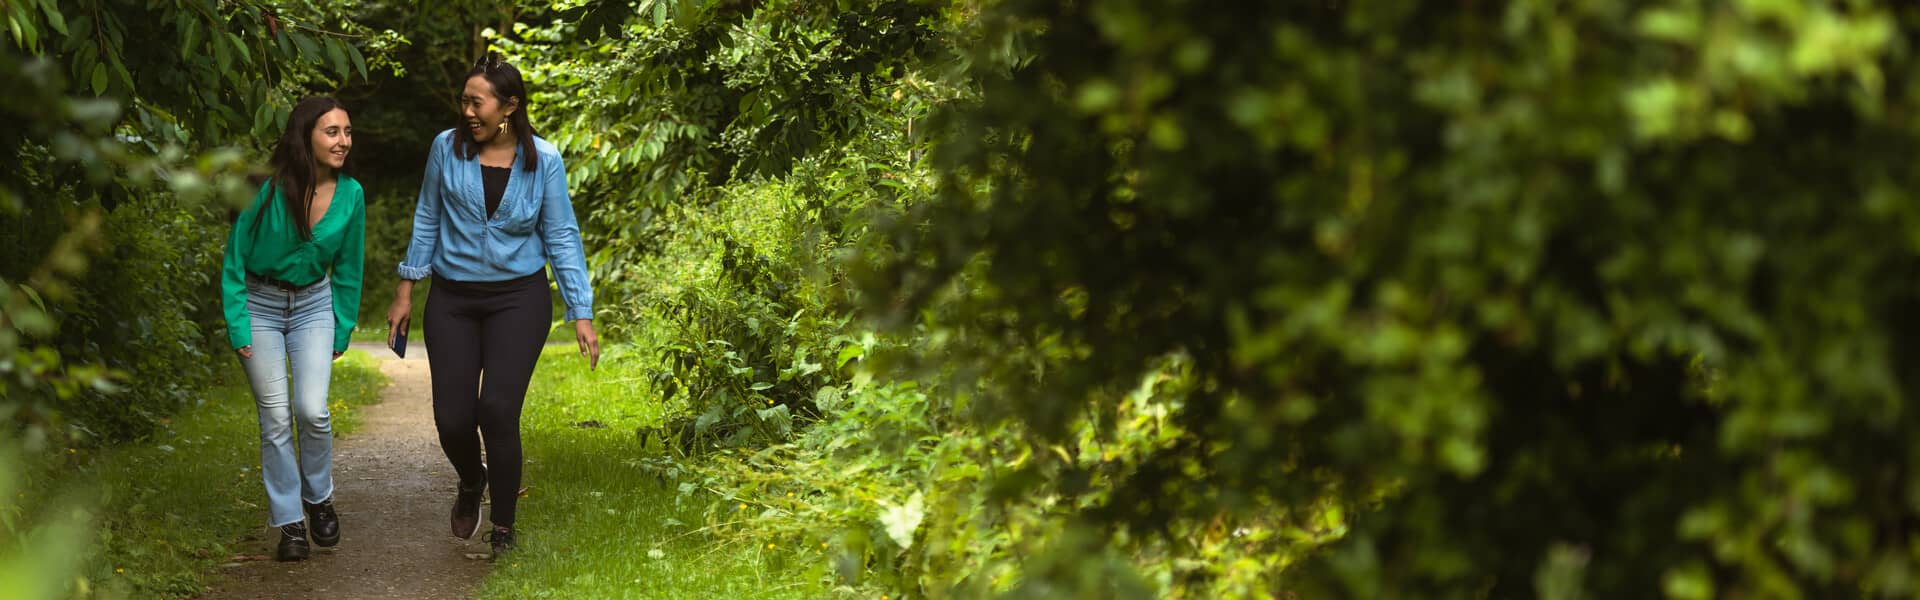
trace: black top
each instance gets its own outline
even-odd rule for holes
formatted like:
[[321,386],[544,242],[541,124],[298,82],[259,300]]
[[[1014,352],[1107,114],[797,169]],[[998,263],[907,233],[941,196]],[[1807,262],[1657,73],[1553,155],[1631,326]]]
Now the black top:
[[488,218],[492,218],[499,205],[509,180],[511,167],[497,167],[482,165],[485,197]]

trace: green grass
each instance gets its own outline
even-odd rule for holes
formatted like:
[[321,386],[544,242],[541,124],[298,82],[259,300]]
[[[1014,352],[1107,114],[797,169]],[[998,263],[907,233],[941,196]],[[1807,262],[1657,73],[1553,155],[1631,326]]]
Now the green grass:
[[[207,392],[204,402],[169,419],[161,430],[142,440],[97,450],[59,449],[29,469],[50,475],[31,482],[22,497],[42,499],[46,511],[70,502],[91,506],[93,539],[90,555],[81,571],[83,586],[104,597],[188,597],[204,591],[210,571],[240,550],[234,542],[265,523],[264,493],[260,484],[257,416],[252,397],[234,364],[236,382]],[[337,435],[353,432],[361,423],[355,408],[375,403],[385,380],[368,354],[352,350],[335,364],[330,396]]]
[[[531,488],[519,504],[520,551],[494,569],[483,588],[482,598],[817,598],[833,595],[818,576],[785,566],[821,559],[784,548],[770,549],[740,540],[711,535],[701,530],[710,501],[681,499],[676,482],[665,481],[627,462],[645,454],[634,429],[659,423],[663,409],[645,385],[645,371],[632,346],[608,347],[598,371],[590,371],[572,346],[546,350],[528,394],[522,422],[527,463],[523,485]],[[603,427],[579,426],[592,420]]]

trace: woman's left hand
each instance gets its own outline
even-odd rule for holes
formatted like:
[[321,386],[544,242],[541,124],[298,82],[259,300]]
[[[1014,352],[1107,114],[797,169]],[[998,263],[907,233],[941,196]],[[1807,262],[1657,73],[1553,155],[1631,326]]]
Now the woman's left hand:
[[586,319],[575,320],[576,339],[582,355],[588,357],[590,361],[590,370],[597,369],[597,365],[600,354],[600,348],[596,332],[590,319]]
[[339,351],[335,351],[332,355],[333,360],[337,360],[343,356],[345,352]]

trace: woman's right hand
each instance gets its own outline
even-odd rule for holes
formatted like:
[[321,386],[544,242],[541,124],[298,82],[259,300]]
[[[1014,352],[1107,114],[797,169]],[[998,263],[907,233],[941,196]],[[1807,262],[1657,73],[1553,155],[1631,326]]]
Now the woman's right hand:
[[395,342],[397,333],[407,326],[407,321],[411,312],[411,301],[408,295],[398,295],[389,307],[386,318],[389,329],[387,337],[387,345],[392,346]]
[[235,349],[236,353],[243,359],[249,360],[252,358],[251,345]]

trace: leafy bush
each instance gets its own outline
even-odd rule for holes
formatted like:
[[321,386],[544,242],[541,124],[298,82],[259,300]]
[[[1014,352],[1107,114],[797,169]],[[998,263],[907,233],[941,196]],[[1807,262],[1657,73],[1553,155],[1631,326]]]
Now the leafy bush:
[[[251,192],[242,177],[250,167],[238,146],[277,135],[285,119],[285,100],[298,86],[367,74],[362,54],[342,37],[321,35],[313,23],[334,20],[304,5],[277,12],[246,1],[218,7],[84,3],[18,5],[5,9],[11,43],[0,50],[0,75],[13,86],[0,114],[21,125],[0,130],[0,153],[14,166],[0,175],[0,223],[10,234],[0,238],[0,286],[5,310],[0,337],[0,373],[10,375],[0,395],[0,418],[23,428],[31,439],[77,432],[112,441],[137,436],[192,397],[213,376],[209,348],[216,348],[217,288],[211,284],[227,222],[227,208],[239,206]],[[209,48],[209,52],[128,52],[128,40],[176,42],[179,48]]]
[[72,301],[57,306],[62,326],[62,354],[105,366],[125,375],[120,385],[111,390],[92,390],[69,399],[61,412],[93,437],[117,440],[139,436],[181,407],[201,399],[203,391],[223,374],[237,372],[224,347],[217,277],[226,221],[206,210],[184,209],[153,201],[122,206],[106,214],[102,234],[102,253],[75,286]]
[[1920,104],[1912,76],[1920,10],[1906,3],[1477,2],[1252,3],[1231,11],[1123,1],[1082,3],[1010,1],[986,7],[970,58],[979,99],[941,112],[935,159],[943,194],[888,235],[902,256],[864,281],[868,291],[904,294],[903,312],[928,310],[959,347],[940,360],[983,366],[977,416],[1055,445],[1119,410],[1127,388],[1170,357],[1188,362],[1195,380],[1172,415],[1186,435],[1104,489],[1085,489],[1067,457],[1009,478],[1074,503],[1091,528],[1125,525],[1116,536],[1165,535],[1169,526],[1333,501],[1352,526],[1342,540],[1284,572],[1279,588],[1314,596],[1411,597],[1700,597],[1910,595],[1916,587],[1912,525],[1920,512],[1914,460],[1910,328],[1920,183],[1905,158],[1920,142],[1910,115]]
[[807,266],[819,264],[830,248],[813,248],[792,242],[818,226],[809,216],[794,209],[800,202],[786,185],[730,187],[714,205],[675,214],[673,234],[657,258],[635,266],[607,288],[613,297],[630,299],[610,310],[620,327],[644,326],[658,329],[662,338],[654,388],[669,400],[682,402],[688,417],[667,423],[659,434],[672,437],[683,449],[694,450],[714,446],[760,445],[789,439],[799,424],[819,418],[816,391],[831,379],[826,366],[837,357],[841,344],[836,338],[847,319],[830,314],[820,273],[806,273]]

